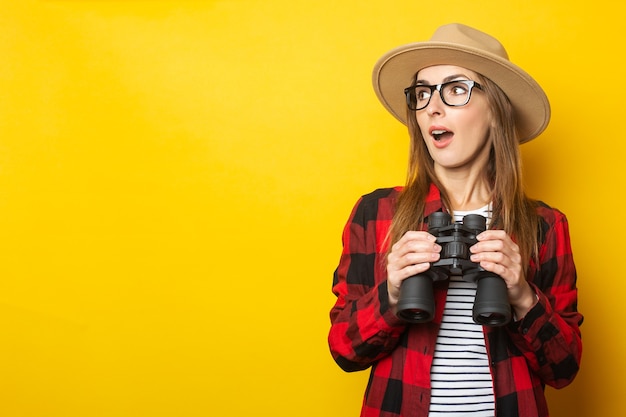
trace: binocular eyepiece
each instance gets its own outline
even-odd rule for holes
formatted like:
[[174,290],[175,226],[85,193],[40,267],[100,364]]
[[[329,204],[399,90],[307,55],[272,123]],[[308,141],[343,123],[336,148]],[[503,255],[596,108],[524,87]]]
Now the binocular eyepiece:
[[420,323],[431,321],[434,315],[435,307],[433,288],[433,282],[448,279],[450,275],[461,275],[464,281],[477,283],[477,287],[472,314],[473,319],[476,323],[489,326],[499,326],[507,324],[511,318],[511,312],[505,281],[498,275],[483,269],[476,263],[469,260],[470,253],[469,249],[473,244],[477,243],[476,236],[486,229],[486,218],[480,215],[472,214],[464,216],[462,223],[452,223],[450,214],[442,212],[436,212],[428,216],[428,232],[434,235],[442,248],[440,260],[431,264],[431,268],[423,273],[415,275],[404,280],[401,286],[396,315],[407,322]]

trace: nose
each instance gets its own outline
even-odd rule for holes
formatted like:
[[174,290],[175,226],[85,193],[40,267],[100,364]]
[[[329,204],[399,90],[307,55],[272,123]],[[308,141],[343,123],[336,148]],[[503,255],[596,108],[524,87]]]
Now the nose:
[[443,114],[445,106],[439,93],[438,92],[434,92],[431,97],[429,102],[425,109],[428,115],[430,116]]

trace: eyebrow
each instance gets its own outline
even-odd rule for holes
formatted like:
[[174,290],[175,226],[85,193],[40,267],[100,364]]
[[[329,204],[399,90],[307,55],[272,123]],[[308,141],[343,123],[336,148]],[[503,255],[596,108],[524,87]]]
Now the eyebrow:
[[[471,78],[463,74],[455,74],[446,77],[443,79],[442,84],[451,81],[461,78],[467,79],[468,80]],[[422,84],[427,85],[429,83],[425,80],[416,80],[415,84],[418,85]]]

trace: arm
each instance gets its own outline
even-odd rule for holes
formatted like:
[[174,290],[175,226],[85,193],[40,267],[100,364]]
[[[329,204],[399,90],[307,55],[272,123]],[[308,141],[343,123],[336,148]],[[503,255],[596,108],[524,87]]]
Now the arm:
[[328,338],[330,349],[333,357],[340,367],[346,371],[354,371],[366,369],[379,359],[387,355],[395,348],[407,325],[394,315],[389,306],[384,257],[385,251],[383,242],[392,213],[378,197],[370,195],[361,199],[354,208],[343,232],[343,249],[339,265],[334,274],[333,293],[337,296],[337,300],[330,313],[331,327]]
[[539,254],[540,266],[531,265],[530,271],[535,271],[533,276],[529,276],[529,283],[537,295],[537,302],[522,319],[508,327],[510,334],[516,346],[521,350],[530,366],[545,384],[558,388],[568,385],[574,378],[578,371],[581,359],[582,347],[581,335],[579,327],[583,320],[582,316],[577,310],[576,272],[571,249],[568,225],[565,215],[557,211],[543,207],[539,209],[544,219],[543,236]]

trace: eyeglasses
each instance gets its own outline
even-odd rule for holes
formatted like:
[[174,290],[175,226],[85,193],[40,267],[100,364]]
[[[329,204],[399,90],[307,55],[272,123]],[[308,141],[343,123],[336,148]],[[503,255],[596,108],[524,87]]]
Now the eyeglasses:
[[423,109],[428,105],[435,90],[439,92],[441,98],[444,104],[454,107],[464,106],[469,102],[472,90],[475,87],[482,90],[481,85],[474,81],[468,80],[457,80],[435,85],[416,85],[408,87],[404,90],[406,97],[407,104],[410,110],[415,111]]

